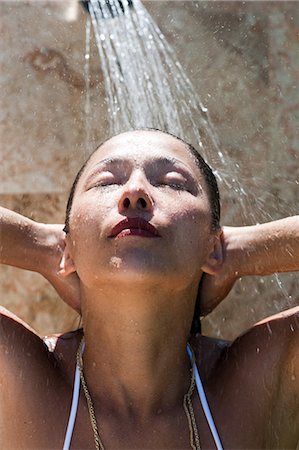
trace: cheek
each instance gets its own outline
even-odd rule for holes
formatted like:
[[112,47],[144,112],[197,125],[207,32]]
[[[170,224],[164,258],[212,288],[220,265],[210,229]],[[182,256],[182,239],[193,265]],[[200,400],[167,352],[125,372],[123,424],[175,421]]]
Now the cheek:
[[87,202],[81,203],[78,202],[74,207],[70,219],[71,256],[74,262],[77,273],[81,281],[84,285],[88,286],[94,278],[93,268],[98,267],[101,260],[101,250],[102,245],[101,238],[101,225],[103,217],[105,217],[105,213],[102,209],[100,204],[98,204]]
[[178,227],[183,233],[185,230],[185,234],[189,233],[198,235],[198,233],[200,230],[204,233],[210,231],[211,219],[211,214],[209,204],[206,200],[200,201],[196,201],[197,199],[192,200],[194,201],[184,201],[184,199],[178,199],[178,202],[173,203],[173,207],[171,213],[173,217],[173,222],[176,227]]
[[174,216],[174,227],[177,252],[181,252],[181,255],[184,255],[185,259],[189,259],[190,261],[202,263],[202,262],[206,257],[209,252],[210,239],[211,233],[211,214],[208,202],[194,202],[193,204],[183,205],[180,209]]
[[87,249],[95,243],[101,235],[101,224],[105,216],[105,212],[100,202],[95,203],[85,202],[75,205],[71,213],[70,222],[70,236],[72,240],[74,257],[83,250]]
[[83,233],[88,233],[95,229],[98,229],[106,216],[108,211],[110,211],[114,204],[112,202],[107,196],[100,195],[95,192],[92,196],[89,192],[85,197],[84,195],[77,201],[73,203],[70,219],[70,228],[74,231],[79,230]]

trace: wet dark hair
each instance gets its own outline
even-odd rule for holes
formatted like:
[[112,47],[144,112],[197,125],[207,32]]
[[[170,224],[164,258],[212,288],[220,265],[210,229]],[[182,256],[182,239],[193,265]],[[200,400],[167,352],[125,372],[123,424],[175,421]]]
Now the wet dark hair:
[[[211,227],[212,231],[217,231],[220,227],[220,197],[216,178],[212,170],[197,150],[193,146],[182,139],[176,136],[171,133],[152,128],[143,128],[131,131],[149,131],[158,132],[169,135],[183,143],[187,150],[191,153],[205,180],[211,208]],[[110,138],[100,144],[87,159],[78,172],[71,187],[71,188],[67,203],[64,229],[65,233],[69,233],[69,228],[70,216],[73,200],[77,185],[83,173],[85,168],[93,154],[103,146]],[[200,317],[200,303],[197,297],[193,321],[191,329],[191,333],[194,334],[201,332]]]

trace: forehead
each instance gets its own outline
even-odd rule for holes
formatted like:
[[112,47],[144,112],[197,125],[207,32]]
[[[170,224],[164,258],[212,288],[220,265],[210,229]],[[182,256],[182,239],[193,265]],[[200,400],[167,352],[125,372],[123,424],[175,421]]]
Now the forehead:
[[103,144],[91,157],[86,168],[86,172],[96,164],[105,159],[110,158],[114,158],[128,160],[132,160],[134,163],[142,165],[143,162],[149,162],[159,158],[160,159],[164,157],[170,159],[175,159],[187,166],[189,169],[199,175],[200,171],[197,165],[195,158],[184,143],[176,138],[161,132],[149,131],[135,131],[121,134],[110,139]]

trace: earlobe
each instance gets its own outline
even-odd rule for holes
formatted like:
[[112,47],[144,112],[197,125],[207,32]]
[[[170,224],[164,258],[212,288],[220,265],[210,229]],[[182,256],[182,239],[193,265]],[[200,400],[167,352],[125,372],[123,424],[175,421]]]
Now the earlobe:
[[204,272],[211,275],[215,275],[219,272],[222,267],[224,258],[224,248],[223,235],[223,231],[221,230],[215,237],[213,247],[206,260],[202,267],[203,272]]
[[66,277],[72,273],[76,272],[76,270],[75,265],[68,249],[67,244],[66,247],[65,247],[59,267],[59,274],[64,277]]

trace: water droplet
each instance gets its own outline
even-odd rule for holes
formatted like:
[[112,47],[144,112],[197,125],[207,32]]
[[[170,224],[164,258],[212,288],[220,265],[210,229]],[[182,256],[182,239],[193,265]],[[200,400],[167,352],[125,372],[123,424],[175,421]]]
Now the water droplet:
[[269,323],[267,323],[267,328],[269,332],[270,335],[272,335],[272,330]]

